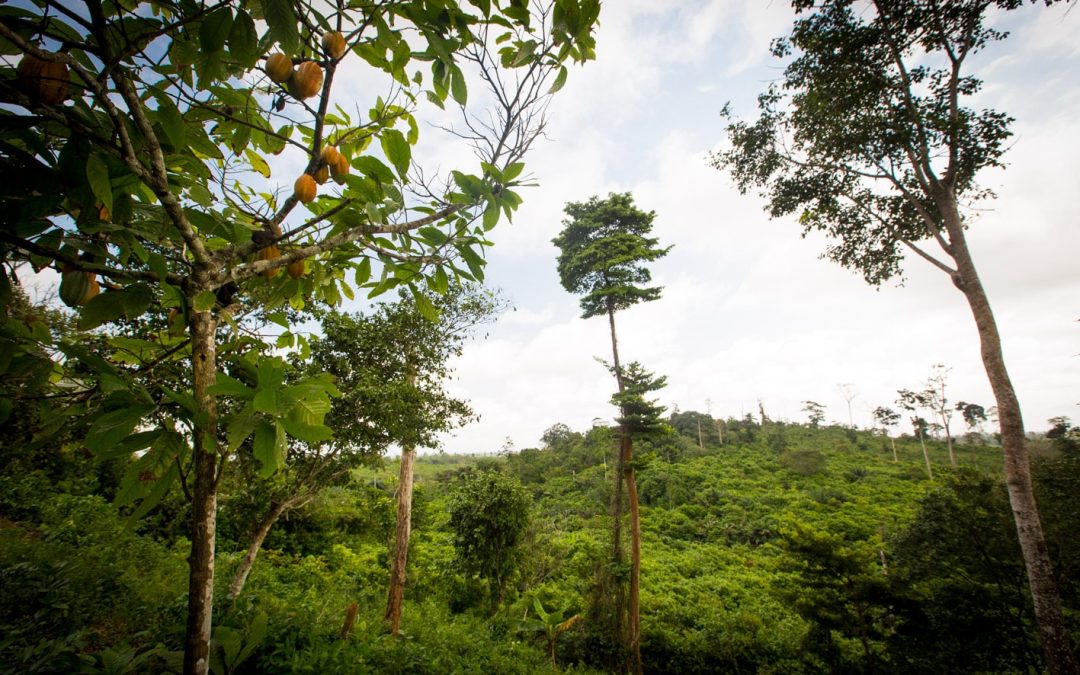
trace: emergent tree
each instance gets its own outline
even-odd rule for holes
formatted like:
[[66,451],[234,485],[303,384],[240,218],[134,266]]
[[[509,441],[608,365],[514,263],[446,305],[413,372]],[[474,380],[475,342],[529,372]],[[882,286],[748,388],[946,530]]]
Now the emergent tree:
[[[660,298],[661,288],[646,286],[651,280],[651,273],[645,264],[665,256],[669,249],[657,247],[658,240],[649,236],[656,213],[637,209],[631,195],[611,193],[605,200],[594,196],[586,202],[571,202],[563,209],[569,218],[563,221],[564,229],[553,241],[560,250],[558,269],[563,287],[569,292],[581,295],[582,318],[606,315],[609,323],[613,361],[612,370],[617,383],[616,405],[626,395],[628,384],[620,359],[614,313],[642,302]],[[625,482],[629,515],[631,553],[630,585],[627,606],[626,640],[632,672],[641,673],[639,600],[640,578],[640,522],[631,433],[626,422],[620,424],[619,479],[616,483],[614,506],[614,556],[617,563],[623,559],[620,526],[622,515],[622,486]],[[629,411],[620,407],[620,418],[629,419]]]

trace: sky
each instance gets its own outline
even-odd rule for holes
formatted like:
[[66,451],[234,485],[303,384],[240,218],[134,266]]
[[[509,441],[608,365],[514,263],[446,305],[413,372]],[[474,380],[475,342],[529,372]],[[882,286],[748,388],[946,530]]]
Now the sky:
[[[614,192],[631,192],[639,208],[656,212],[653,234],[672,252],[651,266],[656,284],[664,287],[662,299],[617,314],[621,357],[668,378],[658,398],[668,409],[695,410],[723,418],[757,414],[760,404],[772,420],[805,421],[804,400],[823,404],[827,420],[870,427],[873,408],[894,405],[898,388],[921,389],[937,363],[948,367],[947,398],[994,405],[979,355],[978,337],[967,303],[944,275],[920,259],[906,261],[904,280],[872,289],[858,275],[820,258],[827,242],[817,234],[803,238],[794,219],[769,220],[757,196],[739,194],[727,175],[709,166],[709,153],[725,147],[725,123],[719,112],[728,102],[737,118],[753,119],[757,94],[781,77],[783,64],[770,57],[769,43],[789,31],[794,17],[789,4],[778,0],[607,0],[601,13],[596,60],[572,71],[566,86],[553,98],[546,134],[527,156],[527,174],[540,185],[519,191],[525,201],[510,224],[504,221],[489,233],[487,280],[513,305],[454,361],[450,393],[469,400],[481,419],[441,438],[447,452],[492,452],[538,446],[544,430],[559,422],[583,431],[597,420],[612,421],[614,380],[597,359],[611,359],[605,318],[581,319],[578,299],[561,288],[556,269],[557,248],[550,241],[561,231],[564,204]],[[979,179],[998,196],[970,214],[969,242],[1001,330],[1005,355],[1029,431],[1045,431],[1047,417],[1065,415],[1080,423],[1080,210],[1080,81],[1073,66],[1080,61],[1080,16],[1075,3],[1048,9],[1038,4],[992,18],[996,27],[1013,33],[971,62],[985,84],[971,105],[1002,110],[1015,118],[1006,169],[983,172]],[[357,58],[347,59],[334,88],[337,104],[363,110],[386,83]],[[474,171],[476,161],[444,141],[422,116],[421,143],[413,157],[446,170],[456,165]],[[287,153],[272,159],[275,180],[299,174],[306,159]],[[40,285],[55,284],[55,274],[46,271]]]
[[[919,259],[908,259],[903,280],[872,289],[858,275],[820,258],[827,242],[819,236],[803,237],[794,219],[769,220],[758,196],[740,195],[727,175],[709,166],[708,154],[725,146],[724,103],[744,120],[753,117],[756,95],[782,76],[782,65],[769,55],[769,42],[790,30],[793,15],[787,2],[753,0],[620,0],[603,4],[595,61],[572,71],[566,87],[553,98],[547,135],[529,154],[526,164],[540,186],[521,191],[525,201],[512,220],[492,230],[486,279],[514,305],[455,361],[451,392],[470,400],[481,420],[444,437],[447,452],[496,452],[508,444],[517,449],[538,446],[544,430],[559,422],[583,431],[596,419],[611,420],[613,380],[596,358],[610,358],[610,343],[604,318],[581,320],[578,300],[560,287],[552,238],[561,230],[565,203],[630,191],[640,209],[656,211],[653,235],[673,250],[651,268],[664,297],[617,314],[621,356],[669,378],[658,399],[670,409],[696,410],[724,418],[756,413],[761,402],[770,418],[804,422],[803,400],[822,403],[828,420],[870,427],[874,407],[894,404],[898,388],[921,389],[937,363],[949,367],[947,397],[992,406],[993,400],[979,354],[978,336],[966,301],[943,274]],[[1076,205],[1080,187],[1080,84],[1071,66],[1080,58],[1080,12],[1038,5],[995,18],[996,25],[1013,33],[972,62],[986,83],[973,105],[1005,111],[1016,119],[1005,169],[985,172],[979,179],[998,196],[971,215],[970,244],[1001,329],[1006,359],[1029,430],[1045,431],[1047,418],[1061,414],[1080,420],[1080,226]]]

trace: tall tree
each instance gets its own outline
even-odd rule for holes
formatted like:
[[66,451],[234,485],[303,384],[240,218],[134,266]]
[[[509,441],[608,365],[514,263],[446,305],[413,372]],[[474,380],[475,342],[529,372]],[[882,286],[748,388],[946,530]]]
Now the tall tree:
[[899,274],[904,251],[911,251],[945,274],[967,300],[980,336],[982,359],[999,411],[1006,480],[1048,666],[1052,673],[1076,673],[1077,669],[1034,496],[1020,407],[1006,368],[999,330],[966,239],[964,205],[990,194],[975,183],[981,169],[999,166],[1008,143],[1010,118],[1003,112],[966,108],[963,101],[978,91],[982,82],[966,71],[971,57],[1007,35],[986,25],[989,10],[1013,10],[1024,4],[1021,0],[997,0],[900,2],[896,0],[794,0],[794,8],[802,13],[789,37],[773,42],[773,55],[790,59],[782,79],[758,97],[760,116],[751,124],[735,121],[728,126],[731,148],[713,157],[715,166],[730,170],[741,190],[761,187],[773,216],[797,215],[806,231],[822,230],[833,239],[826,254],[844,266],[859,270],[870,284],[879,284]]
[[[563,210],[569,218],[563,221],[564,228],[553,241],[560,250],[558,269],[563,287],[569,292],[581,295],[582,318],[605,315],[608,319],[613,360],[612,369],[617,385],[616,401],[627,392],[626,372],[621,364],[614,313],[641,302],[659,299],[662,288],[645,285],[651,282],[651,273],[645,264],[665,256],[669,249],[658,247],[658,240],[649,236],[656,212],[644,212],[636,207],[630,194],[611,193],[605,200],[595,196],[586,202],[569,202]],[[616,483],[613,543],[616,562],[621,562],[622,551],[620,523],[622,516],[621,486],[625,483],[628,503],[631,546],[630,584],[627,607],[627,644],[632,672],[641,673],[639,592],[640,586],[640,519],[633,459],[633,444],[628,424],[620,423],[619,479]],[[627,419],[628,411],[620,407],[621,418]]]
[[496,296],[480,289],[454,291],[439,303],[439,319],[435,322],[424,320],[417,311],[412,312],[408,326],[413,332],[412,338],[397,343],[380,341],[384,348],[401,354],[399,372],[413,400],[395,416],[397,428],[396,436],[401,449],[394,534],[385,618],[393,635],[398,634],[403,607],[412,514],[413,470],[417,447],[438,447],[436,432],[444,432],[465,421],[472,413],[463,402],[449,396],[440,383],[449,375],[448,359],[460,354],[465,340],[475,326],[492,319],[503,306]]
[[[88,329],[123,317],[172,310],[189,337],[161,341],[161,352],[189,356],[190,388],[156,400],[107,362],[87,358],[87,366],[110,383],[89,407],[87,448],[150,449],[160,460],[147,497],[159,496],[180,479],[191,482],[193,520],[184,672],[206,673],[211,629],[218,485],[231,453],[252,435],[254,451],[272,473],[284,463],[288,436],[312,443],[325,438],[326,379],[288,390],[280,364],[256,347],[244,309],[318,300],[334,304],[360,286],[375,295],[398,286],[446,288],[449,277],[480,278],[487,231],[521,202],[513,187],[524,169],[521,158],[542,129],[545,98],[565,80],[564,61],[591,59],[597,0],[555,0],[539,3],[431,3],[409,0],[362,4],[240,0],[232,3],[30,1],[5,14],[0,30],[4,53],[20,60],[0,78],[5,130],[0,176],[4,215],[0,259],[57,265],[62,273],[61,300],[81,308],[80,327]],[[487,115],[464,114],[459,140],[479,154],[472,166],[436,179],[413,168],[422,153],[416,113],[422,106],[466,106],[471,82],[490,88],[495,107]],[[331,101],[341,64],[366,69],[384,85],[354,103],[371,114],[357,120]],[[243,354],[255,360],[256,395],[217,380]],[[270,155],[287,153],[274,167],[301,166],[303,173],[272,178]],[[88,357],[76,339],[63,347],[69,360]]]

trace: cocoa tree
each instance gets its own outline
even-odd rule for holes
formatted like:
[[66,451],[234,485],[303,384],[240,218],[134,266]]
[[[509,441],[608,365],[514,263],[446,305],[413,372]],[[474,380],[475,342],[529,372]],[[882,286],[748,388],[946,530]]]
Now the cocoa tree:
[[[591,59],[598,1],[430,3],[423,0],[313,5],[285,0],[222,2],[65,2],[37,0],[2,9],[0,96],[5,129],[0,194],[4,207],[0,255],[7,285],[19,260],[61,271],[61,300],[78,308],[83,331],[153,312],[171,324],[142,352],[143,365],[159,359],[187,359],[190,386],[155,397],[113,362],[89,355],[76,338],[58,347],[67,359],[82,361],[99,379],[94,396],[55,410],[57,418],[76,416],[90,427],[84,444],[92,450],[146,451],[138,484],[148,505],[178,482],[191,492],[193,517],[184,672],[206,673],[211,629],[218,485],[232,455],[247,439],[267,476],[282,468],[289,438],[322,443],[331,432],[323,422],[335,390],[326,376],[288,385],[261,329],[265,323],[280,325],[276,346],[304,348],[304,338],[291,332],[282,308],[316,301],[333,305],[361,290],[373,297],[396,287],[412,289],[422,312],[436,314],[420,287],[443,293],[453,279],[481,279],[488,231],[519,206],[522,157],[543,128],[545,101],[566,80],[566,63]],[[447,107],[461,110],[458,140],[476,156],[445,176],[424,171],[418,114]],[[382,83],[377,90],[340,92],[343,71],[364,70]],[[492,105],[482,116],[466,107],[478,83]],[[218,375],[250,370],[253,377],[243,390]]]

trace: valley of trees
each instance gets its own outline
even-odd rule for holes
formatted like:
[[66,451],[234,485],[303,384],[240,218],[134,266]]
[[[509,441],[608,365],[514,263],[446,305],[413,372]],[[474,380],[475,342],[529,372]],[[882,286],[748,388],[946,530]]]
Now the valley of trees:
[[[759,98],[757,120],[728,119],[728,145],[710,160],[744,192],[760,192],[768,212],[829,236],[828,257],[877,285],[901,275],[905,252],[945,273],[971,309],[993,405],[954,400],[944,364],[873,409],[874,429],[856,428],[847,384],[848,424],[828,423],[823,404],[804,399],[805,423],[748,414],[740,417],[661,407],[654,399],[667,382],[619,347],[619,312],[664,298],[648,267],[671,250],[651,234],[655,215],[619,192],[566,203],[553,266],[587,318],[608,323],[613,421],[575,430],[554,420],[535,446],[492,455],[435,453],[439,435],[476,421],[476,411],[446,388],[455,358],[508,304],[484,284],[485,253],[535,182],[525,168],[530,148],[544,133],[550,99],[595,56],[600,0],[399,0],[310,4],[286,0],[29,2],[0,6],[0,175],[0,673],[905,673],[1077,673],[1080,598],[1080,429],[1066,416],[1025,428],[1002,351],[996,321],[967,243],[969,203],[989,196],[975,175],[1003,163],[1011,120],[1006,113],[963,106],[982,84],[967,68],[971,56],[1008,37],[986,24],[986,12],[1019,9],[1021,0],[793,1],[799,15],[789,36],[772,44],[787,68]],[[360,94],[347,83],[359,67],[381,88]]]

